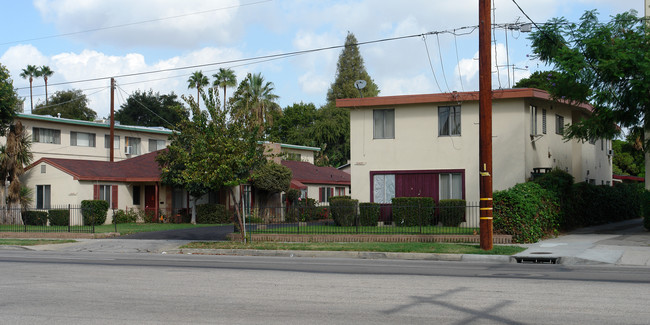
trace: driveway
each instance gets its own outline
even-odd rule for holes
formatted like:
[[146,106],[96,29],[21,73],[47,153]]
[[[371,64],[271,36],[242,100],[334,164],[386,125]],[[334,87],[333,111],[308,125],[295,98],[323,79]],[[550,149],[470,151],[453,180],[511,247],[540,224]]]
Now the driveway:
[[116,239],[137,239],[160,240],[179,240],[202,241],[222,241],[227,240],[226,236],[234,231],[233,225],[227,226],[200,227],[184,229],[150,232],[139,233],[122,236],[114,237]]

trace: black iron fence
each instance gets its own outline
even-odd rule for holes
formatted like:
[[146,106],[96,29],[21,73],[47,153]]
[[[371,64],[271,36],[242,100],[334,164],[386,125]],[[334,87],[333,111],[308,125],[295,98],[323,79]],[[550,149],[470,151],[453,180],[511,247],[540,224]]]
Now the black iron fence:
[[48,209],[22,208],[10,208],[0,209],[0,232],[61,232],[84,233],[94,233],[96,224],[94,216],[90,213],[84,213],[82,206],[68,205],[53,206]]
[[414,234],[470,235],[479,233],[479,204],[469,203],[462,206],[432,206],[428,207],[418,206],[368,205],[363,204],[348,206],[296,206],[277,208],[252,208],[249,213],[245,215],[246,229],[248,233],[283,234]]

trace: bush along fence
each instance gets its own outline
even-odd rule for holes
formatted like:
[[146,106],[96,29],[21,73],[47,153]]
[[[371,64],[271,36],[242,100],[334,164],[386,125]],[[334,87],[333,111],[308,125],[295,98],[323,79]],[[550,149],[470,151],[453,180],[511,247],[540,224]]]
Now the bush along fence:
[[76,205],[52,206],[48,209],[25,209],[21,208],[0,210],[0,232],[60,232],[83,233],[94,233],[96,225],[103,224],[106,217],[105,209],[102,216],[101,211],[96,210],[86,204]]

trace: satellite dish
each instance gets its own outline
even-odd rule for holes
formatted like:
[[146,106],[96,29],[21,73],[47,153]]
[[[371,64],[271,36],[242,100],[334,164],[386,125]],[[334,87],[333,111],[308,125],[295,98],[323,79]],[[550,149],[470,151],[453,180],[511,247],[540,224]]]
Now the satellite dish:
[[355,84],[355,88],[357,88],[359,90],[363,89],[367,84],[368,83],[364,80],[356,80],[354,86]]

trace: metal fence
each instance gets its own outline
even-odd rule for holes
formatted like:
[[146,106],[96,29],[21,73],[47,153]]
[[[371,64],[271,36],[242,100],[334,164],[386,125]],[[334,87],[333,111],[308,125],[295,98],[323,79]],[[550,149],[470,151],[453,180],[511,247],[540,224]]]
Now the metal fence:
[[464,206],[441,207],[401,206],[384,205],[371,207],[360,205],[342,207],[338,206],[315,206],[311,207],[297,206],[278,208],[253,208],[246,216],[246,231],[251,234],[312,234],[316,235],[327,234],[395,234],[429,235],[433,234],[456,235],[469,235],[478,234],[480,209],[478,204],[469,203]]
[[0,232],[60,232],[83,233],[95,233],[95,221],[91,214],[87,213],[85,219],[81,206],[67,205],[62,206],[52,206],[48,209],[25,208],[12,208],[0,209]]

